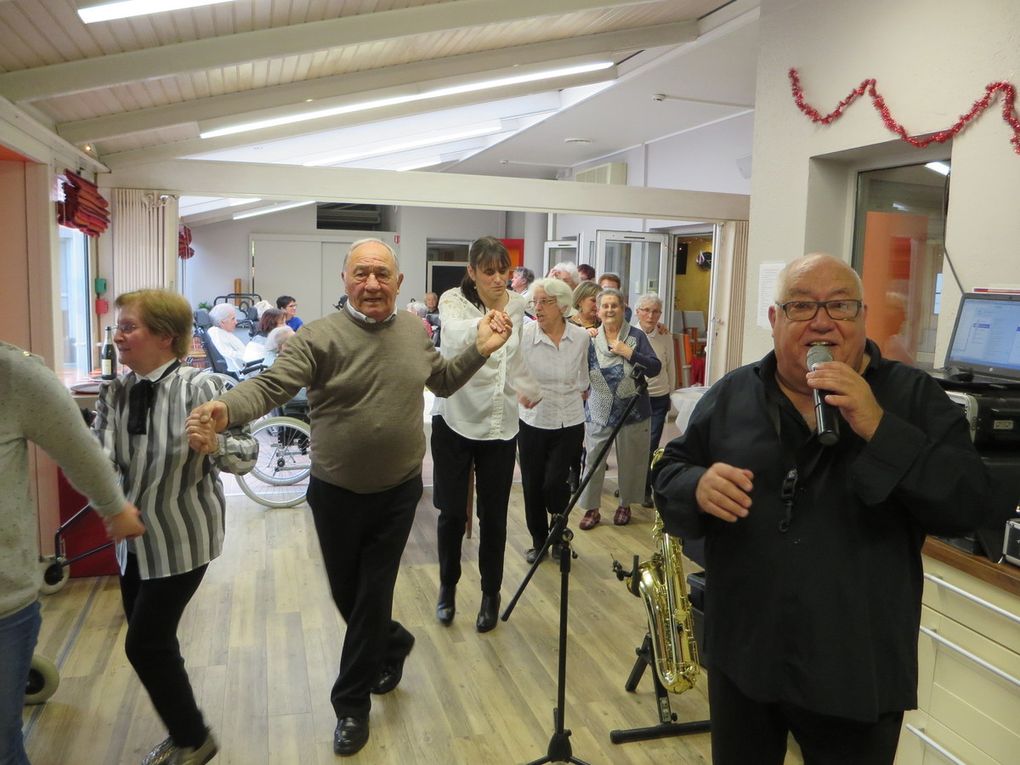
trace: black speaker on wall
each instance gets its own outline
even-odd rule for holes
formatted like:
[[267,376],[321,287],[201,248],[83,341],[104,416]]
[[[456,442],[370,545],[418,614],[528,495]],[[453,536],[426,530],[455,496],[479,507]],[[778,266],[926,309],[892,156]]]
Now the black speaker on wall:
[[687,270],[688,242],[679,241],[676,243],[675,264],[675,275],[685,275]]

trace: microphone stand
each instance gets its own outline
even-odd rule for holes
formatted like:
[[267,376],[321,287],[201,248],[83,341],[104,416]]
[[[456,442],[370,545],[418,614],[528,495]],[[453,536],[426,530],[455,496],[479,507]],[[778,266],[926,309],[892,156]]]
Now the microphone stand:
[[546,540],[533,563],[500,618],[506,622],[552,544],[561,545],[560,564],[560,586],[557,697],[556,706],[553,711],[554,728],[546,754],[526,765],[542,765],[546,763],[568,762],[583,765],[590,764],[573,756],[569,738],[572,732],[564,727],[569,580],[573,551],[570,543],[574,534],[567,526],[569,515],[598,467],[606,457],[619,432],[641,396],[647,389],[644,368],[636,364],[631,375],[637,384],[635,394],[630,398],[622,416],[604,445],[586,471],[583,479],[574,491],[563,512],[553,517],[553,524]]

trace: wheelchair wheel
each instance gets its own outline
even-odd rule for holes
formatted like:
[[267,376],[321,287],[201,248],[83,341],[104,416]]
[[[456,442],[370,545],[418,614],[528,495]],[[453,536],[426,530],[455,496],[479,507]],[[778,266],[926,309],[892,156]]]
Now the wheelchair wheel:
[[62,589],[69,579],[70,575],[69,566],[63,564],[54,556],[46,556],[40,559],[39,565],[43,574],[43,581],[40,587],[40,593],[47,595],[53,594]]
[[41,704],[53,696],[59,686],[60,680],[59,673],[55,664],[44,656],[36,654],[32,659],[26,689],[24,703],[28,705]]
[[255,467],[248,474],[236,476],[239,486],[248,497],[265,506],[275,508],[292,507],[303,501],[307,491],[311,465],[310,448],[310,431],[306,422],[290,417],[269,417],[256,423],[251,431],[259,445],[259,453]]

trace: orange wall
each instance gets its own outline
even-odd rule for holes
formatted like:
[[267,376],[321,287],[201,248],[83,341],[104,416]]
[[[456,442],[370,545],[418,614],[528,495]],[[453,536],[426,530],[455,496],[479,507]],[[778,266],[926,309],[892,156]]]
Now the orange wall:
[[0,207],[0,230],[3,234],[0,238],[0,305],[4,305],[6,317],[0,325],[0,339],[23,348],[30,348],[28,244],[26,211],[25,164],[15,161],[0,161],[0,197],[4,202]]

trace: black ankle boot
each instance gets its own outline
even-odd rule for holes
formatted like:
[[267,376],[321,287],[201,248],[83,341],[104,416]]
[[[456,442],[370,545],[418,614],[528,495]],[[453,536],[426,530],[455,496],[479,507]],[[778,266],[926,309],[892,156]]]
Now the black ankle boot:
[[455,586],[440,585],[436,612],[436,616],[439,622],[448,627],[453,621],[455,613]]
[[476,628],[479,633],[487,632],[491,630],[496,626],[498,618],[498,612],[500,604],[500,596],[498,593],[494,595],[490,595],[483,593],[479,612],[476,623]]

